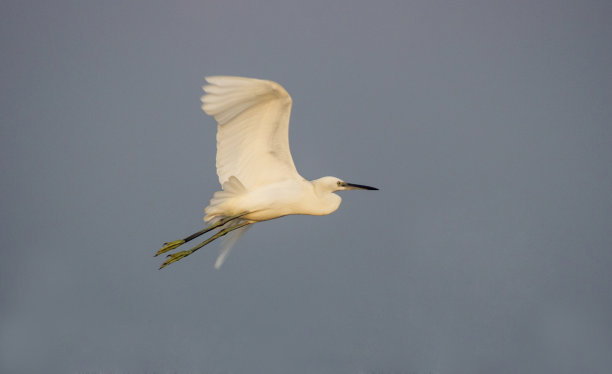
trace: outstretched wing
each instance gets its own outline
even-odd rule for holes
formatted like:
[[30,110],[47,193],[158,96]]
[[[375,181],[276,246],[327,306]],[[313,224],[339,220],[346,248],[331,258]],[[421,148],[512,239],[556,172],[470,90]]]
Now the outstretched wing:
[[236,176],[247,189],[288,179],[303,179],[296,170],[290,151],[288,136],[289,121],[292,102],[291,98],[282,86],[272,81],[238,77],[222,76],[206,77],[208,84],[203,87],[205,94],[202,98],[202,109],[208,114],[214,117],[218,123],[216,167],[221,186],[232,176]]
[[[217,270],[222,266],[229,253],[238,240],[253,224],[249,224],[230,232],[227,236],[223,237],[223,242],[218,256],[214,266]],[[236,220],[239,221],[233,225],[241,224],[244,220]]]

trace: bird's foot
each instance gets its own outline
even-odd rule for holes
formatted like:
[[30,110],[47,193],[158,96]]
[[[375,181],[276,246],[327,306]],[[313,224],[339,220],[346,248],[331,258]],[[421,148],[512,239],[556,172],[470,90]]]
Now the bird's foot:
[[186,242],[184,239],[180,239],[175,241],[164,243],[164,247],[158,250],[156,254],[154,255],[156,256],[174,249],[178,247]]
[[181,259],[193,253],[194,252],[189,250],[185,250],[176,253],[167,255],[167,258],[165,262],[161,265],[159,269],[161,269],[168,265]]

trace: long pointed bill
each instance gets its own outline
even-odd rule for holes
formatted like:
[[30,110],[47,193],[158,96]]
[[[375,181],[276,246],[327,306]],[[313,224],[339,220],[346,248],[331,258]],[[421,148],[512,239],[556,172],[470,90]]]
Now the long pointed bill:
[[363,185],[350,183],[344,182],[344,187],[346,187],[347,189],[351,189],[370,190],[377,190],[379,189],[374,187]]

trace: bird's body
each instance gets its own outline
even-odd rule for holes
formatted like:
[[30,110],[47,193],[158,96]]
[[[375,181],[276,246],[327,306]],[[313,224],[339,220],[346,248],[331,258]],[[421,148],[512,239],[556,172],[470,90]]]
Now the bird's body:
[[205,94],[202,98],[202,109],[218,121],[216,169],[223,190],[215,193],[205,211],[205,221],[210,223],[209,227],[184,239],[168,243],[156,253],[164,253],[213,229],[219,228],[219,232],[195,248],[170,255],[163,267],[188,255],[217,238],[228,234],[214,267],[219,268],[235,242],[254,223],[273,219],[292,214],[327,215],[338,209],[342,199],[333,192],[341,190],[356,189],[373,190],[377,188],[347,183],[335,177],[324,177],[309,182],[297,172],[289,149],[288,132],[292,100],[282,86],[270,81],[239,77],[218,76],[205,78],[209,84],[203,87]]
[[[233,194],[228,198],[221,197],[217,205],[214,196],[206,210],[205,220],[210,221],[217,217],[221,218],[238,215],[242,212],[250,212],[240,218],[254,222],[268,220],[292,214],[317,215],[327,215],[337,210],[341,202],[341,197],[332,193],[326,193],[321,180],[311,182],[306,180],[287,179],[287,180],[261,186],[249,191],[245,189],[242,193]],[[223,196],[226,190],[215,193]]]

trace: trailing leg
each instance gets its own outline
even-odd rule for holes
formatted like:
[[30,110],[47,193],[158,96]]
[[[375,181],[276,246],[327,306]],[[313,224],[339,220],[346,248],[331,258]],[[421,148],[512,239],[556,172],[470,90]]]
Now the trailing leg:
[[170,242],[164,243],[164,247],[158,250],[154,257],[174,249],[185,243],[190,241],[214,229],[222,226],[231,221],[239,218],[247,214],[249,212],[244,212],[234,216],[224,218],[209,226],[204,229],[193,234],[183,239],[178,240]]
[[[208,239],[196,246],[188,250],[181,251],[167,256],[168,258],[160,267],[160,269],[189,255],[215,240],[235,230],[250,224],[253,223],[246,221],[233,226],[228,227],[221,230],[217,233]],[[237,216],[233,219],[238,218]]]

